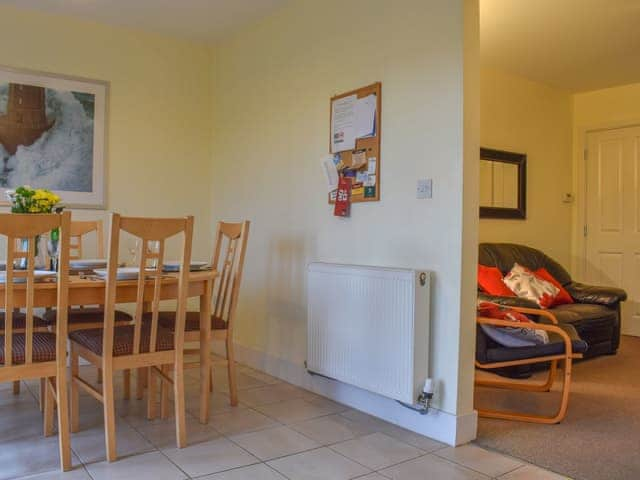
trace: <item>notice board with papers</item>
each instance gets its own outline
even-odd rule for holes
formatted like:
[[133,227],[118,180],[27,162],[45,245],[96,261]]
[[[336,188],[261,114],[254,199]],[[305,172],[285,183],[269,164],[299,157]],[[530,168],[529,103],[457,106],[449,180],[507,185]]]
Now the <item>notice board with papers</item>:
[[[351,183],[351,202],[380,201],[380,165],[381,125],[381,82],[370,85],[332,97],[330,101],[330,156],[327,163],[334,163],[339,179],[348,179]],[[329,192],[329,203],[335,203],[337,189]]]

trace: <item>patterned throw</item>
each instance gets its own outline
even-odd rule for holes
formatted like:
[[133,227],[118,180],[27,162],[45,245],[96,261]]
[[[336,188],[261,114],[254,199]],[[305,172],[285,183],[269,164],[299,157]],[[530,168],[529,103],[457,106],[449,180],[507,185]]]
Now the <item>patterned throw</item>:
[[541,308],[547,308],[551,306],[558,295],[560,291],[555,285],[535,275],[533,272],[517,263],[516,262],[510,272],[504,277],[503,281],[518,297],[527,299],[536,302]]
[[[546,331],[538,329],[507,327],[501,327],[490,325],[481,324],[482,329],[488,337],[503,346],[512,348],[534,346],[549,343],[549,338]],[[534,322],[525,315],[511,308],[500,306],[492,303],[478,301],[477,310],[478,315],[482,317],[530,324]]]

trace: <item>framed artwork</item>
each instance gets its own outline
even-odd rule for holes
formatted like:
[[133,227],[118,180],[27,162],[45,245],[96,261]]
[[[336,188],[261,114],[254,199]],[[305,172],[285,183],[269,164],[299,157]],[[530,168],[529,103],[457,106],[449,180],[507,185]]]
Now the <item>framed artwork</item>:
[[105,159],[107,103],[109,86],[107,82],[9,68],[0,66],[0,204],[9,205],[5,192],[22,185],[51,190],[58,194],[64,206],[86,208],[106,208],[106,170]]

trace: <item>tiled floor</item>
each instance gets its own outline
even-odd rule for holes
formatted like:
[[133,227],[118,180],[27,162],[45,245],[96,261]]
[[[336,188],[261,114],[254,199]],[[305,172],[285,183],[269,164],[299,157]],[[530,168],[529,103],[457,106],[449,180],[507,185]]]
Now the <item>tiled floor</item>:
[[[367,415],[245,367],[239,367],[240,407],[229,407],[224,371],[220,370],[215,376],[214,394],[211,401],[212,417],[209,425],[200,425],[196,418],[198,410],[198,370],[187,371],[187,425],[190,445],[184,449],[175,448],[175,432],[172,420],[148,422],[145,418],[146,401],[118,400],[117,445],[120,459],[113,463],[105,462],[104,437],[100,407],[90,396],[81,396],[81,432],[72,435],[74,471],[64,474],[58,472],[57,437],[45,438],[41,436],[41,418],[37,408],[37,382],[23,383],[22,394],[13,396],[10,384],[0,384],[0,479],[25,478],[36,480],[113,480],[128,479],[175,480],[189,478],[212,480],[343,480],[355,478],[363,480],[450,480],[476,480],[496,478],[503,480],[559,480],[563,477],[473,445],[452,448]],[[94,373],[88,367],[83,367],[89,376]]]

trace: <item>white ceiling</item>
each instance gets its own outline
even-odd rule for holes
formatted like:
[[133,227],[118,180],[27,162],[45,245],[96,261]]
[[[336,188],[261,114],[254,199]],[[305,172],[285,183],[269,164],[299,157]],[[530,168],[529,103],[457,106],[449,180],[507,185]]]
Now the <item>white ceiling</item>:
[[481,64],[508,70],[531,79],[576,92],[640,82],[640,0],[480,0]]
[[214,42],[235,29],[256,21],[285,4],[289,0],[0,0],[0,4],[11,5],[22,8],[37,10],[44,12],[78,17],[102,23],[139,29],[206,42]]

